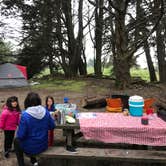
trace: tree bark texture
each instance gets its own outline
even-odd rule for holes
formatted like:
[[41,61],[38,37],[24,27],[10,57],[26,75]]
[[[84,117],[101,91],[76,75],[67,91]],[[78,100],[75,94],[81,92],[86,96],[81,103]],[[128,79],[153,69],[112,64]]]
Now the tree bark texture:
[[116,83],[118,87],[123,88],[130,84],[131,79],[130,72],[130,64],[131,58],[128,58],[127,43],[127,36],[125,26],[125,25],[126,5],[124,1],[118,0],[116,2],[116,6],[119,7],[119,10],[120,11],[116,10],[115,21],[115,49],[116,53],[114,56],[114,70],[116,79]]

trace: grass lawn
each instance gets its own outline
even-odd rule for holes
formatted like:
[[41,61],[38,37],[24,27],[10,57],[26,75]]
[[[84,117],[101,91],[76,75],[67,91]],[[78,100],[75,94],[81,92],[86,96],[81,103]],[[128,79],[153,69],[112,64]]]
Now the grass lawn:
[[[135,68],[132,68],[130,71],[132,77],[141,77],[143,80],[150,81],[149,74],[149,73],[148,69],[144,69],[138,68],[139,69]],[[103,75],[105,75],[110,76],[112,67],[107,67],[109,68],[104,68]],[[88,67],[88,69],[87,69],[89,74],[95,73],[94,72],[94,71],[93,67]]]
[[130,71],[132,77],[141,77],[143,80],[150,81],[149,73],[148,69],[140,69],[142,68],[136,69],[137,68],[132,68]]
[[38,85],[33,86],[33,89],[45,89],[60,90],[66,90],[70,91],[81,92],[84,88],[86,86],[86,82],[83,80],[84,81],[76,80],[72,80],[56,79],[52,79],[48,80],[42,80],[38,81],[41,83]]
[[[103,75],[105,75],[109,76],[111,73],[111,71],[112,67],[108,67],[110,68],[104,68],[103,73]],[[92,67],[88,67],[87,70],[88,74],[93,74],[94,72],[94,68]]]
[[[77,92],[81,92],[85,90],[89,83],[87,80],[80,80],[74,79],[76,80],[58,79],[53,79],[43,80],[39,78],[41,78],[46,75],[49,75],[49,70],[47,67],[46,69],[41,72],[41,73],[36,76],[38,82],[38,79],[40,83],[41,84],[33,86],[33,89],[43,89],[60,90],[64,90]],[[139,69],[133,68],[130,70],[132,78],[133,77],[141,77],[143,80],[150,81],[149,77],[149,73],[147,69]],[[111,75],[111,67],[107,68],[105,68],[103,74],[109,76]],[[95,85],[95,86],[98,90],[99,91],[105,91],[105,87],[99,86],[100,85]],[[87,69],[89,74],[92,73],[94,73],[94,71],[93,67],[88,67],[88,69]]]
[[[149,74],[149,73],[148,69],[134,68],[133,67],[130,71],[132,77],[140,77],[144,80],[150,81]],[[41,73],[36,76],[39,78],[43,77],[41,76],[49,75],[50,73],[48,68],[45,68]],[[103,75],[110,76],[111,74],[111,72],[112,66],[111,66],[107,68],[104,68],[103,73]],[[87,68],[88,74],[92,74],[94,73],[94,69],[93,67],[89,67]]]

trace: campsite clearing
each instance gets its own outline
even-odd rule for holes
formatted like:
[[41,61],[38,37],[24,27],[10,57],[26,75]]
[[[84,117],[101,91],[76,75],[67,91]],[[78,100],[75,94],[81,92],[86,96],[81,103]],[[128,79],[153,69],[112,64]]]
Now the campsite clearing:
[[[22,110],[23,108],[23,102],[28,92],[33,91],[38,92],[41,97],[44,105],[45,103],[45,98],[48,94],[49,95],[53,96],[56,102],[59,103],[63,102],[63,97],[67,96],[70,100],[70,102],[76,103],[78,106],[80,111],[91,111],[91,110],[80,108],[80,103],[81,99],[85,97],[98,96],[112,94],[123,94],[134,95],[136,94],[144,97],[145,98],[149,97],[160,98],[160,94],[164,92],[166,92],[166,86],[162,84],[150,84],[146,86],[137,85],[132,87],[133,88],[122,90],[117,90],[113,84],[114,83],[110,80],[99,80],[101,81],[94,79],[83,79],[84,84],[83,85],[80,91],[74,91],[70,90],[70,86],[67,90],[64,85],[64,89],[62,89],[58,90],[58,86],[62,85],[60,83],[56,84],[56,80],[54,83],[54,87],[52,88],[48,86],[47,88],[46,83],[45,81],[45,88],[41,87],[40,89],[39,85],[32,86],[31,88],[21,88],[5,89],[1,89],[0,92],[0,107],[1,107],[9,96],[13,96],[14,95],[18,97]],[[0,159],[0,166],[4,166],[4,161],[6,166],[16,166],[15,163],[15,157],[14,155],[6,161],[3,160],[1,154]],[[65,141],[63,136],[61,130],[56,130],[55,137],[58,142],[60,140]],[[101,112],[104,112],[106,108],[98,108],[94,110],[96,111]],[[2,142],[4,141],[0,141],[0,151],[2,152],[3,147]],[[3,139],[3,135],[1,133],[0,138],[1,140]],[[98,90],[101,88],[105,90],[102,91]],[[75,84],[77,83],[77,79],[74,83]],[[57,82],[61,82],[61,80],[57,81]],[[62,81],[65,82],[65,80]]]

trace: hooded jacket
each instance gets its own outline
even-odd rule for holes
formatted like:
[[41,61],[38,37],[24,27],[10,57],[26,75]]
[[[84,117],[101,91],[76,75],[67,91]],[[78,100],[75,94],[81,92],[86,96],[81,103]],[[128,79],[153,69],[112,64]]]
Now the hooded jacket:
[[19,112],[16,110],[10,111],[6,105],[3,109],[3,110],[0,117],[0,129],[5,130],[16,130],[19,123],[19,120],[20,112]]
[[32,106],[34,107],[30,107],[25,111],[24,111],[22,115],[17,133],[17,138],[19,139],[21,148],[22,148],[25,153],[28,154],[32,155],[34,154],[38,154],[42,152],[48,148],[48,130],[54,129],[55,128],[55,124],[53,119],[51,117],[49,112],[42,106]]

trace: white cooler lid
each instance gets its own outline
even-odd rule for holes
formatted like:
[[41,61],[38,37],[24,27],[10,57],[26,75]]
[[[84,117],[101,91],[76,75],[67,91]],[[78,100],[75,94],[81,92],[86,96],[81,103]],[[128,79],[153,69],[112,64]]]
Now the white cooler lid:
[[140,102],[144,101],[143,97],[136,95],[129,97],[129,101],[136,102]]

